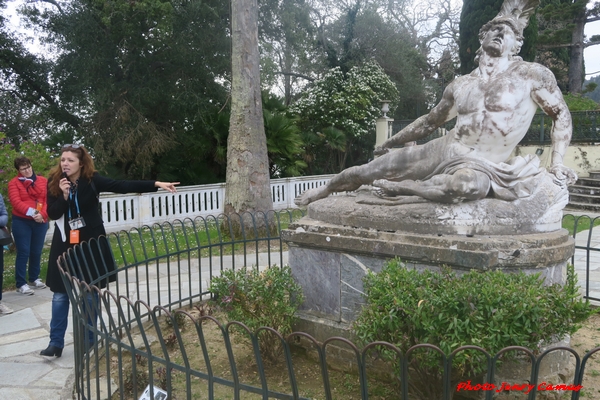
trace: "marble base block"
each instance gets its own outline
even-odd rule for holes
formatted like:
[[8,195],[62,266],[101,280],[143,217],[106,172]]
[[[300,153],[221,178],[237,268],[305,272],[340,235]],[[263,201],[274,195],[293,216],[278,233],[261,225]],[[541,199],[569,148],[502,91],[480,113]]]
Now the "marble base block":
[[463,235],[429,235],[395,232],[381,232],[376,230],[328,224],[305,217],[282,232],[282,238],[289,244],[289,263],[295,278],[303,288],[305,301],[301,309],[302,313],[344,324],[353,322],[364,301],[362,280],[368,271],[379,272],[387,260],[398,257],[407,264],[407,268],[439,270],[445,264],[459,274],[473,270],[499,270],[510,272],[541,273],[547,284],[564,283],[566,279],[566,264],[574,251],[574,242],[566,230],[524,235],[467,236]]
[[[333,336],[343,337],[355,341],[350,328],[364,304],[363,278],[369,271],[380,272],[387,261],[395,257],[402,259],[409,268],[420,270],[438,270],[444,265],[449,266],[458,274],[474,271],[500,270],[509,273],[522,271],[528,274],[540,273],[546,284],[565,283],[567,262],[574,253],[574,241],[565,229],[546,232],[508,235],[470,234],[426,234],[398,231],[380,231],[375,229],[335,224],[305,217],[282,232],[282,237],[289,247],[289,263],[295,278],[303,289],[305,300],[299,312],[299,322],[294,329],[309,333],[321,342]],[[548,358],[546,371],[541,371],[540,378],[557,379],[566,382],[571,379],[573,370],[567,353],[561,352]],[[528,365],[516,363],[507,369],[498,370],[496,379],[513,379],[517,384]],[[350,365],[351,353],[337,360],[340,365]]]

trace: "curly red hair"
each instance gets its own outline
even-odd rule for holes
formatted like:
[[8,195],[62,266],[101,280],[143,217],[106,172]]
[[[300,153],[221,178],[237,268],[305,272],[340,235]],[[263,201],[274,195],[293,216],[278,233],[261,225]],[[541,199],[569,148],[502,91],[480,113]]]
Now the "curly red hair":
[[[66,145],[61,150],[61,159],[64,152],[71,152],[75,154],[80,161],[81,167],[80,179],[86,179],[91,180],[92,176],[96,172],[93,160],[88,151],[82,145]],[[61,163],[59,158],[58,164],[50,170],[48,181],[48,192],[57,197],[63,194],[59,186],[59,183],[63,173],[61,167]]]

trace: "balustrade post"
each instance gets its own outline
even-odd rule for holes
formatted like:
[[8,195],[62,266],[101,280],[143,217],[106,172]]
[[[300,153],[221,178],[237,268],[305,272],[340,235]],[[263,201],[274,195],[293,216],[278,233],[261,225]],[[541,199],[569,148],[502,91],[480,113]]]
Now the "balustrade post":
[[375,148],[380,146],[389,138],[390,134],[390,125],[394,120],[391,118],[387,117],[387,113],[389,110],[389,100],[382,100],[382,111],[383,115],[376,120],[376,137]]
[[138,214],[136,215],[138,227],[145,225],[152,225],[153,221],[153,209],[152,200],[153,196],[146,194],[142,194],[137,196],[138,206]]
[[286,208],[289,209],[293,207],[295,207],[295,205],[293,202],[294,198],[293,197],[294,190],[293,189],[293,185],[291,182],[291,178],[286,178],[285,180],[284,189],[285,187]]

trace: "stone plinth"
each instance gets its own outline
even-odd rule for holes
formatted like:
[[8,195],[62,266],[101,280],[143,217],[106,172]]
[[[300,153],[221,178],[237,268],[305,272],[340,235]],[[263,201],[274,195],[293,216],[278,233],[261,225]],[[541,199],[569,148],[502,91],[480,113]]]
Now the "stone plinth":
[[289,261],[294,275],[303,288],[306,300],[301,309],[305,319],[319,321],[329,334],[336,326],[344,331],[355,318],[363,301],[362,279],[368,271],[379,272],[387,260],[399,256],[409,268],[424,269],[437,269],[446,264],[458,273],[476,270],[501,270],[509,272],[541,273],[547,284],[564,283],[566,278],[566,263],[574,252],[574,241],[561,226],[566,191],[545,178],[532,196],[510,202],[489,198],[477,201],[454,204],[441,204],[406,198],[407,204],[392,205],[389,199],[381,199],[371,194],[369,187],[365,187],[356,194],[343,194],[326,198],[310,204],[305,217],[282,232],[282,239],[289,244]]
[[397,232],[383,232],[375,230],[331,224],[305,217],[282,232],[282,238],[289,244],[289,260],[294,276],[302,286],[306,300],[301,309],[307,317],[327,320],[327,324],[338,324],[342,327],[352,322],[355,318],[363,301],[362,279],[368,271],[379,272],[387,260],[398,256],[407,263],[407,267],[419,269],[438,269],[443,265],[448,265],[458,273],[473,270],[500,270],[511,272],[541,273],[547,284],[564,283],[566,278],[566,262],[573,255],[574,243],[566,230],[532,234],[496,235],[431,235]]
[[492,198],[487,198],[477,201],[452,204],[432,203],[416,197],[380,198],[373,195],[370,186],[365,186],[355,193],[341,194],[311,203],[307,210],[307,216],[311,219],[337,225],[357,227],[385,232],[406,232],[430,235],[507,235],[552,232],[561,229],[562,211],[568,202],[568,190],[553,184],[551,178],[546,174],[542,178],[537,190],[531,196],[513,201],[505,201]]
[[[564,283],[566,279],[566,264],[574,252],[574,242],[566,230],[559,227],[563,212],[557,210],[541,211],[528,204],[526,211],[516,209],[517,204],[488,199],[477,202],[453,205],[426,203],[396,205],[362,204],[359,194],[330,197],[311,204],[305,217],[282,232],[282,238],[289,246],[289,263],[294,276],[303,289],[305,301],[301,307],[300,321],[296,329],[309,333],[321,341],[333,336],[341,336],[354,340],[349,329],[364,303],[362,279],[368,271],[379,272],[387,260],[398,256],[407,264],[407,268],[438,270],[446,264],[459,274],[474,270],[500,270],[508,272],[540,273],[546,284]],[[548,365],[553,372],[543,375],[553,379],[558,376],[566,380],[573,372],[567,366],[568,355],[561,354]],[[517,379],[509,374],[513,369],[498,371],[497,377]]]

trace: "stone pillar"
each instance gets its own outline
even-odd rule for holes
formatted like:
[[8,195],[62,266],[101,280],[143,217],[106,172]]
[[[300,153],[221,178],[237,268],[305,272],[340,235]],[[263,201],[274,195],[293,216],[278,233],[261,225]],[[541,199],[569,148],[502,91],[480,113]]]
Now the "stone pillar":
[[391,136],[390,128],[390,124],[394,121],[392,118],[387,117],[387,112],[389,112],[389,100],[381,100],[382,108],[382,116],[376,120],[376,137],[375,148],[379,147],[384,142]]
[[393,119],[384,116],[377,119],[376,122],[376,139],[375,148],[382,145],[381,144],[389,138],[390,126],[389,128],[390,123],[394,121]]

